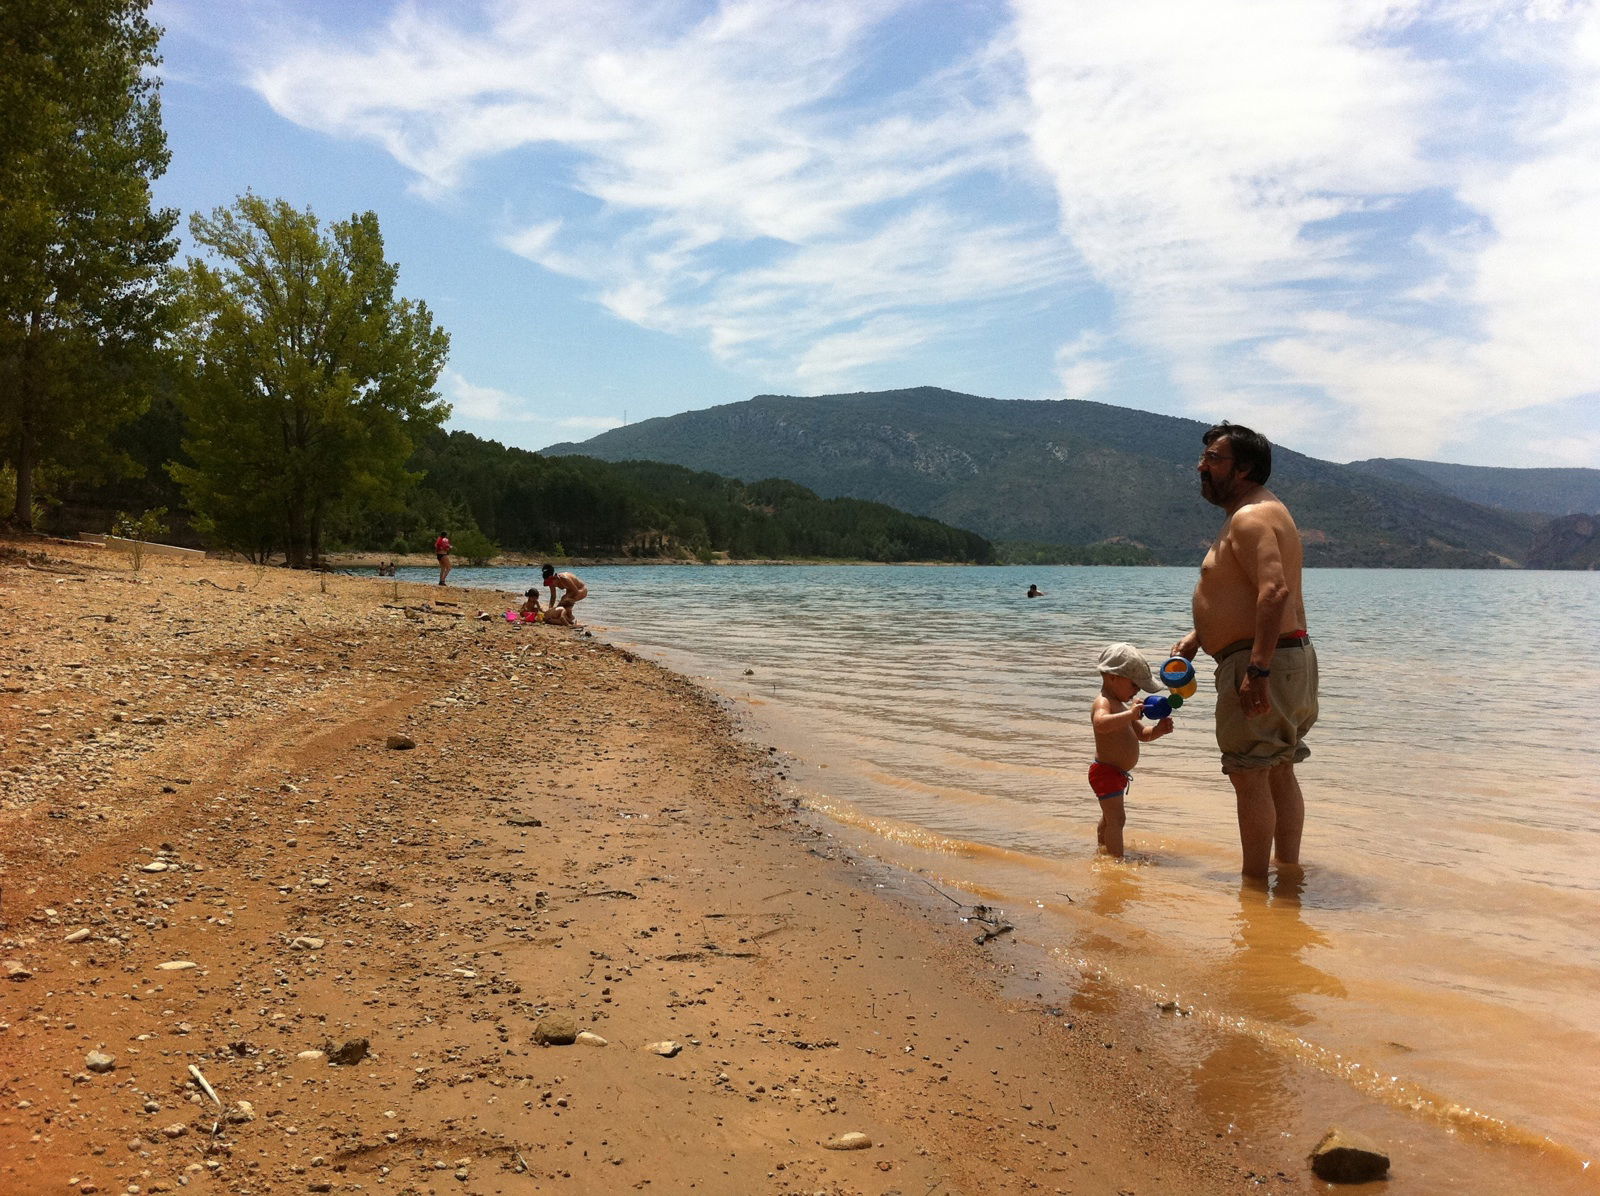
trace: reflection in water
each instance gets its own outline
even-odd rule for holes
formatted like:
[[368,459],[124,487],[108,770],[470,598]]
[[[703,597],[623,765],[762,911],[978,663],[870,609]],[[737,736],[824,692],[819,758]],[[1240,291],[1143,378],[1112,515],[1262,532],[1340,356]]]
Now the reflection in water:
[[1347,996],[1343,983],[1304,960],[1307,948],[1327,946],[1326,936],[1303,920],[1302,903],[1306,881],[1304,870],[1281,868],[1270,887],[1247,882],[1239,889],[1239,910],[1235,916],[1233,941],[1237,948],[1223,963],[1225,989],[1235,1007],[1251,1017],[1290,1026],[1303,1026],[1316,1020],[1299,998],[1309,994],[1337,998]]
[[[1304,920],[1302,906],[1307,876],[1301,869],[1281,868],[1269,886],[1246,880],[1238,891],[1238,909],[1233,920],[1233,950],[1222,958],[1209,984],[1216,1006],[1231,1020],[1276,1026],[1306,1026],[1316,1021],[1302,999],[1308,995],[1342,998],[1347,994],[1341,981],[1306,961],[1307,949],[1328,945],[1324,935]],[[1299,1102],[1291,1081],[1292,1056],[1256,1033],[1224,1034],[1194,1070],[1192,1081],[1201,1104],[1219,1124],[1255,1129],[1283,1123]]]

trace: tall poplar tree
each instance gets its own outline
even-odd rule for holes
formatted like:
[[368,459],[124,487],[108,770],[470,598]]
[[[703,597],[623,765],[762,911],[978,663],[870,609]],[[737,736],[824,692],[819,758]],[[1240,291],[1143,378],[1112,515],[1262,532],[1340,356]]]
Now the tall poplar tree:
[[145,17],[148,0],[4,0],[0,31],[0,460],[14,466],[17,482],[12,522],[31,527],[37,469],[44,465],[92,460],[105,449],[107,432],[145,406],[168,313],[162,291],[167,265],[176,250],[174,210],[152,208],[151,181],[164,171],[169,157],[159,111],[159,82],[148,71],[157,64],[159,31]]
[[397,266],[386,261],[378,219],[371,211],[323,228],[312,211],[246,194],[236,204],[190,220],[191,237],[211,253],[211,260],[191,259],[178,273],[184,327],[179,340],[186,366],[182,398],[190,432],[184,443],[194,466],[172,466],[204,533],[257,559],[282,550],[293,567],[312,565],[321,555],[324,531],[335,513],[396,508],[417,476],[404,470],[417,430],[440,426],[450,410],[433,389],[447,356],[449,337],[434,324],[427,305],[396,296]]

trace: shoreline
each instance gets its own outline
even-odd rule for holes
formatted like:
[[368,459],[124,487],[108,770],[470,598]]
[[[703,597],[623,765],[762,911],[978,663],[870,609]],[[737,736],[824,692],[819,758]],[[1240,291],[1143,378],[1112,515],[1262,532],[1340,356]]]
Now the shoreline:
[[[0,1170],[21,1192],[161,1190],[462,1192],[1245,1192],[1314,1190],[1302,1140],[1247,1141],[1218,1134],[1163,1070],[1175,1037],[1212,1029],[1118,1012],[1093,995],[1060,1004],[1020,932],[983,945],[950,906],[864,856],[780,795],[783,759],[743,738],[729,703],[626,649],[563,630],[472,620],[484,590],[203,562],[128,562],[57,545],[31,566],[0,546],[0,621],[16,651],[0,667],[0,957],[29,975],[0,983]],[[530,1039],[541,1018],[564,1012],[610,1045],[539,1046]],[[365,1037],[370,1055],[342,1067],[303,1053]],[[868,1134],[871,1148],[837,1152],[824,1144],[849,1131]],[[117,1056],[113,1071],[87,1071],[90,1050]],[[188,1073],[192,1064],[220,1096],[220,1111]],[[670,1058],[641,1049],[661,1040],[680,1044]]]
[[[0,926],[7,1003],[0,1031],[0,1170],[18,1191],[170,1191],[204,1180],[216,1191],[526,1191],[568,1191],[913,1192],[1257,1190],[1235,1144],[1216,1141],[1150,1086],[1133,1052],[1106,1052],[1085,1015],[1069,1030],[1000,994],[1005,968],[956,922],[882,899],[861,870],[776,798],[771,755],[737,741],[727,710],[687,680],[580,634],[450,617],[481,593],[200,562],[104,568],[104,558],[52,545],[45,562],[0,559],[8,639],[32,633],[0,675],[5,797]],[[536,1046],[534,1026],[563,1012],[610,1045]],[[360,1037],[371,1053],[343,1067],[313,1053]],[[871,1148],[830,1151],[825,1143],[849,1132],[869,1134]],[[91,1071],[91,1051],[115,1056],[111,1071]],[[221,1098],[216,1108],[188,1070],[192,1064]],[[642,1048],[667,1039],[680,1045],[669,1059]]]

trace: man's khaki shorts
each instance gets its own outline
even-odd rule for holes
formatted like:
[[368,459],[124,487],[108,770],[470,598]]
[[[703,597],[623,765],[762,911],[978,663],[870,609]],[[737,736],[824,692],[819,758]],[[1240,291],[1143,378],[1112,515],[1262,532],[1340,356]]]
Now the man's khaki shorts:
[[1237,692],[1250,659],[1249,651],[1237,651],[1216,662],[1215,685],[1218,695],[1216,707],[1216,734],[1224,773],[1271,767],[1285,762],[1300,763],[1311,753],[1303,740],[1318,718],[1318,665],[1314,647],[1309,641],[1300,647],[1280,648],[1272,659],[1270,681],[1271,710],[1254,719],[1244,715]]

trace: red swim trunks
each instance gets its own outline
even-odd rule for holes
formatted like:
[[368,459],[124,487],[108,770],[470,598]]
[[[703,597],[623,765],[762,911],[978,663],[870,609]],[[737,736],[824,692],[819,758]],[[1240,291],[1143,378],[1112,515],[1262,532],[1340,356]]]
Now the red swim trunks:
[[1088,777],[1091,788],[1100,801],[1123,796],[1131,785],[1131,775],[1125,771],[1095,760],[1089,769]]

